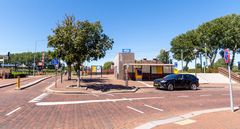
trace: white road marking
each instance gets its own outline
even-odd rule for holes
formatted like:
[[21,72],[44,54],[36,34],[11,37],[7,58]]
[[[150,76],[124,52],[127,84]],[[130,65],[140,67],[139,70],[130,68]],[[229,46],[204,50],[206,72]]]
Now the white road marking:
[[81,104],[92,103],[96,103],[111,102],[126,101],[137,100],[141,100],[156,99],[161,99],[164,97],[147,97],[143,98],[127,98],[117,99],[113,99],[105,100],[107,99],[101,100],[91,100],[75,101],[70,101],[54,102],[40,102],[36,103],[36,105],[41,106],[56,105],[61,105],[76,104]]
[[163,111],[163,109],[160,109],[146,104],[143,105],[145,106],[156,110]]
[[47,96],[48,96],[48,93],[44,93],[31,100],[28,102],[31,103],[40,102],[41,100]]
[[142,114],[145,113],[141,111],[132,107],[128,106],[126,107]]
[[176,96],[180,98],[186,98],[190,96],[188,96]]
[[115,96],[112,94],[104,94],[110,96]]
[[213,96],[210,94],[202,94],[204,95],[200,95],[200,97]]
[[106,98],[106,100],[114,102],[117,102],[114,100],[112,100],[108,98]]
[[123,97],[122,99],[130,101],[131,101],[133,100],[129,98],[125,98]]
[[195,123],[196,121],[195,120],[187,119],[182,121],[176,122],[174,123],[180,125],[185,125]]
[[[225,107],[227,108],[222,108],[210,109],[198,111],[191,112],[183,115],[172,117],[165,119],[157,120],[148,122],[137,127],[134,128],[137,129],[149,129],[153,128],[157,126],[163,125],[171,123],[175,123],[176,122],[181,121],[197,116],[204,114],[216,112],[231,110],[230,109],[229,107]],[[235,107],[235,109],[239,109],[239,107]]]
[[8,116],[17,111],[21,109],[21,107],[19,107],[14,110],[6,114],[5,116]]
[[148,87],[155,87],[153,86],[148,84],[142,81],[136,81],[143,84]]

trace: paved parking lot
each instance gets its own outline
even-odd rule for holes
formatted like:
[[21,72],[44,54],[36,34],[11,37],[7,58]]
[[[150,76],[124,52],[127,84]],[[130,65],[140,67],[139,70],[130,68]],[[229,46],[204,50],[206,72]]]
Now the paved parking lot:
[[[167,91],[158,91],[158,93],[139,93],[117,94],[103,94],[65,95],[51,94],[43,93],[28,101],[18,105],[14,108],[5,108],[1,115],[1,124],[3,128],[14,128],[18,127],[23,128],[91,128],[133,128],[142,123],[157,119],[160,119],[192,111],[221,107],[225,107],[229,105],[228,94],[227,89],[219,89],[215,91],[206,89],[195,91],[175,91],[171,92]],[[239,98],[234,101],[239,104]],[[13,111],[10,115],[6,115],[6,114]],[[236,96],[238,96],[236,91]],[[31,102],[34,98],[35,100]]]
[[[129,93],[108,93],[72,94],[53,94],[44,92],[46,87],[53,84],[55,78],[50,78],[39,83],[32,87],[19,91],[14,90],[15,86],[6,87],[1,89],[0,90],[2,96],[0,99],[1,106],[0,113],[0,128],[8,129],[17,128],[83,128],[90,129],[95,128],[97,129],[102,128],[106,129],[119,128],[134,128],[149,121],[163,119],[170,117],[179,115],[193,111],[216,108],[228,107],[229,103],[228,88],[220,87],[204,87],[197,91],[185,90],[170,91],[162,90],[157,90],[154,88],[147,88],[142,90],[145,92]],[[234,87],[235,105],[240,105],[240,89]]]

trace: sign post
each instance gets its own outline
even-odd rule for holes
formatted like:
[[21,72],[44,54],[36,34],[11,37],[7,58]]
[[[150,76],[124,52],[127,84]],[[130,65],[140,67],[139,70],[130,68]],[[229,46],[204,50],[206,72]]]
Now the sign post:
[[57,87],[57,71],[59,66],[59,62],[58,59],[54,58],[51,62],[51,64],[55,66],[56,71],[55,80],[55,87]]
[[229,79],[229,89],[230,95],[229,93],[230,97],[230,107],[232,112],[234,112],[233,96],[232,89],[231,75],[230,64],[230,53],[228,49],[225,49],[224,51],[224,55],[225,63],[228,64]]

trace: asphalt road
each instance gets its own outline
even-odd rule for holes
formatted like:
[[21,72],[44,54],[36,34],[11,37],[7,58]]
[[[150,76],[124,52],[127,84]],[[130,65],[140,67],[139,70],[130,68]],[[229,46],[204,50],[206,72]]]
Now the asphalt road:
[[[50,78],[32,87],[19,91],[14,90],[13,87],[8,87],[0,89],[1,98],[0,99],[0,128],[8,129],[25,128],[34,128],[38,129],[47,128],[65,128],[94,129],[129,128],[133,128],[139,125],[152,120],[161,119],[178,115],[192,111],[204,110],[205,109],[228,107],[229,103],[228,89],[224,88],[205,88],[195,91],[188,90],[174,91],[166,91],[151,89],[155,92],[149,93],[135,93],[113,94],[77,94],[73,95],[63,94],[52,94],[44,93],[44,89],[54,81],[54,78]],[[240,105],[240,89],[238,88],[234,90],[235,105]]]

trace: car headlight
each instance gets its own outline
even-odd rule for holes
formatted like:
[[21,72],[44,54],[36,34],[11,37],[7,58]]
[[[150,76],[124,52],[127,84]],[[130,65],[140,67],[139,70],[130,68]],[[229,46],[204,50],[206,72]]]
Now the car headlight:
[[161,83],[165,83],[167,81],[163,80],[162,79]]

